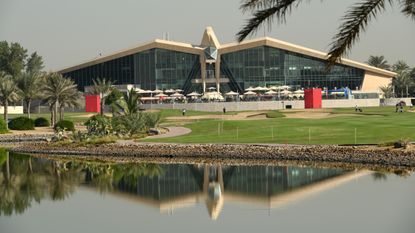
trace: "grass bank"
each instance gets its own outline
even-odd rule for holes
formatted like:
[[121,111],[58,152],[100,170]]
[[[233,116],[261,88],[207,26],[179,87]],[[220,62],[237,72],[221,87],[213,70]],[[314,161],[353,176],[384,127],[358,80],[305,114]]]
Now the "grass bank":
[[226,121],[218,120],[201,120],[197,122],[192,122],[185,125],[191,129],[192,133],[182,136],[172,138],[154,139],[150,140],[146,139],[140,141],[164,142],[185,143],[270,143],[293,144],[375,144],[402,139],[415,140],[415,113],[409,112],[395,113],[395,107],[375,107],[373,108],[364,108],[362,113],[355,113],[354,108],[326,110],[330,112],[330,117],[318,119],[311,119],[291,118],[287,117],[290,112],[283,113],[276,111],[272,111],[267,115],[273,118],[261,120],[242,120],[236,121],[230,120]]

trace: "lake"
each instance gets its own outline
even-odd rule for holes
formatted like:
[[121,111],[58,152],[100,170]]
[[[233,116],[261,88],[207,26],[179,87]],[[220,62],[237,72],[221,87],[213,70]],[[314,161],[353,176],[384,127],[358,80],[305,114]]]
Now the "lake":
[[411,233],[415,232],[415,175],[408,172],[389,173],[385,172],[324,167],[257,165],[192,164],[128,163],[106,163],[94,161],[38,158],[27,155],[15,154],[0,149],[0,233],[99,232],[226,232],[342,232]]

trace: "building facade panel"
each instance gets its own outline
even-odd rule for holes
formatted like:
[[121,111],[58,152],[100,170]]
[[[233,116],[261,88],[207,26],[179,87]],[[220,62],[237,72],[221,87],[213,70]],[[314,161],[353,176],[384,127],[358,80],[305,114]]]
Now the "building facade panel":
[[335,65],[328,74],[325,72],[326,66],[326,62],[320,59],[280,49],[267,46],[261,46],[228,53],[221,55],[222,66],[227,66],[236,80],[244,90],[250,86],[256,86],[287,85],[299,88],[317,87],[331,89],[346,87],[353,89],[360,89],[363,83],[364,74],[364,70],[344,65]]

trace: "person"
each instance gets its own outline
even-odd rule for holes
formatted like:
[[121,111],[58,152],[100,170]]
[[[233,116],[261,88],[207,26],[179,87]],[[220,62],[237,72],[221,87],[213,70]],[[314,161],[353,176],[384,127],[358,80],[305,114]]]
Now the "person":
[[223,108],[223,112],[225,115],[226,111],[226,108],[224,106]]
[[396,107],[395,112],[397,113],[399,109],[399,104],[396,104]]
[[186,109],[182,109],[182,116],[185,116],[186,112]]
[[358,110],[358,106],[356,104],[355,108],[355,112],[359,111]]

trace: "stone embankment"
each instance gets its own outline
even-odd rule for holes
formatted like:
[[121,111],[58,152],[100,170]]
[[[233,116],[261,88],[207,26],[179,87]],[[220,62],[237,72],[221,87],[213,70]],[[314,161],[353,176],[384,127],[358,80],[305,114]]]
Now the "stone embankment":
[[342,163],[354,163],[372,165],[410,167],[415,167],[415,150],[409,149],[399,149],[371,146],[346,146],[324,145],[279,145],[257,144],[180,144],[158,143],[141,143],[121,145],[119,144],[109,144],[103,145],[82,147],[67,145],[63,146],[58,144],[36,142],[38,143],[30,143],[20,144],[15,147],[11,148],[12,151],[24,153],[30,153],[64,155],[115,157],[152,158],[177,158],[210,159],[278,160],[303,161]]
[[0,134],[0,143],[6,143],[25,142],[45,141],[50,141],[50,140],[53,136],[53,134],[47,133],[45,134]]

